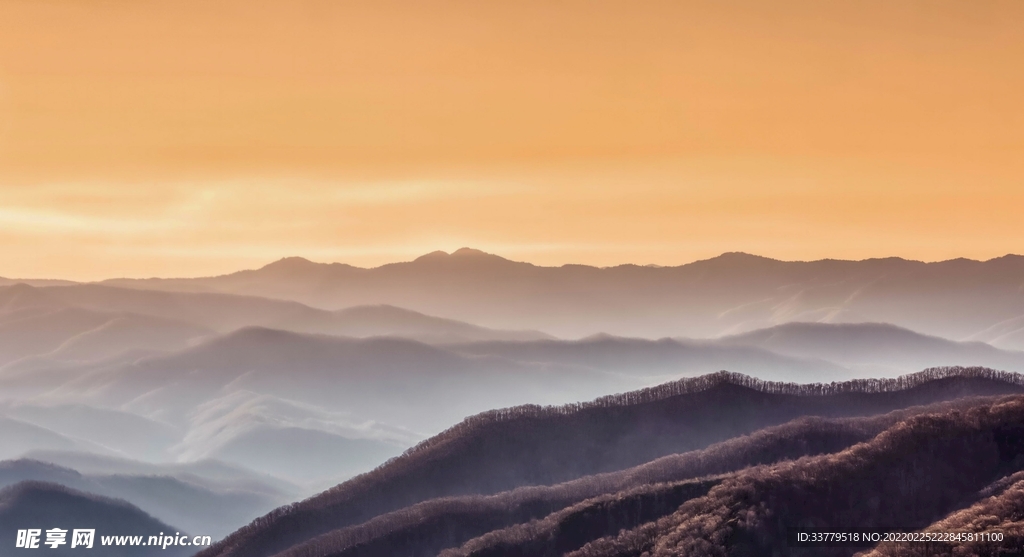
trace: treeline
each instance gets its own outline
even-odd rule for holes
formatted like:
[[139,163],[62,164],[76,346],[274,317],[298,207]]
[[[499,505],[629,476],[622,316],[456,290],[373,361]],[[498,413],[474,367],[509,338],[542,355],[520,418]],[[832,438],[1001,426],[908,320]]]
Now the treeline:
[[474,496],[434,499],[374,518],[364,523],[324,534],[290,549],[282,557],[436,556],[439,551],[467,542],[460,550],[451,549],[444,555],[481,557],[521,554],[527,556],[560,555],[587,542],[674,511],[685,500],[702,494],[720,479],[690,480],[733,471],[754,465],[838,451],[871,438],[898,421],[914,414],[970,407],[967,400],[898,411],[883,416],[843,419],[803,418],[696,451],[665,457],[632,469],[591,476],[553,486],[524,487],[492,496]]
[[466,543],[461,548],[442,551],[438,557],[560,557],[568,552],[579,548],[588,542],[652,521],[672,512],[685,502],[704,495],[721,481],[718,477],[641,486],[624,491],[592,498],[553,513],[541,520],[536,520],[488,533]]
[[[858,528],[902,528],[912,531],[922,529],[980,495],[979,491],[997,479],[1018,469],[1024,462],[1024,397],[980,406],[967,411],[911,417],[892,426],[867,443],[857,445],[838,453],[753,468],[727,479],[704,496],[687,502],[672,514],[629,531],[589,543],[570,557],[600,557],[701,555],[711,557],[750,555],[853,555],[855,548],[817,548],[801,550],[787,546],[787,529],[793,527],[830,531]],[[1011,507],[997,512],[1013,512]]]
[[923,543],[893,542],[883,542],[862,557],[936,557],[940,556],[961,557],[1007,557],[1024,555],[1024,472],[1018,472],[994,483],[979,494],[979,501],[967,508],[958,511],[924,529],[922,532],[983,534],[960,542],[932,541]]
[[211,556],[266,557],[333,530],[365,522],[377,516],[435,498],[502,492],[526,485],[549,485],[596,474],[629,468],[668,455],[687,452],[805,415],[838,416],[868,415],[971,395],[1004,394],[1024,391],[1020,376],[981,368],[939,368],[895,379],[869,380],[823,385],[799,385],[761,381],[744,375],[722,372],[585,403],[554,407],[525,406],[479,414],[428,440],[378,468],[302,502],[282,507],[250,523],[200,555]]
[[951,366],[932,368],[894,378],[881,378],[859,379],[841,382],[801,384],[786,382],[767,381],[739,373],[724,371],[691,378],[686,378],[645,389],[601,397],[592,401],[555,406],[526,405],[489,411],[472,416],[453,427],[407,450],[404,455],[412,455],[433,450],[478,428],[498,422],[514,421],[526,418],[545,418],[572,415],[590,409],[609,409],[647,404],[679,396],[707,391],[722,385],[733,385],[759,392],[780,395],[807,396],[831,396],[850,393],[889,393],[905,391],[939,380],[954,379],[980,379],[1024,388],[1024,374],[995,370],[988,368]]

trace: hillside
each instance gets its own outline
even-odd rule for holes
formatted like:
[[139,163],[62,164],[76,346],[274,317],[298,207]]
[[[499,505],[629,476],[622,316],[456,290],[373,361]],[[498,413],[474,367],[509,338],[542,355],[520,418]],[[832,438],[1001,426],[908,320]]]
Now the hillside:
[[467,357],[443,348],[401,338],[382,337],[363,339],[303,334],[255,327],[243,329],[175,353],[145,358],[96,370],[47,387],[47,401],[73,400],[99,406],[121,408],[183,426],[197,408],[238,392],[259,393],[329,410],[351,413],[358,420],[372,419],[420,431],[436,431],[464,417],[490,408],[534,401],[553,403],[593,397],[601,393],[620,391],[639,381],[578,366],[542,366],[502,359]]
[[275,511],[234,534],[205,555],[263,557],[337,528],[358,524],[379,515],[437,497],[496,493],[526,485],[548,485],[594,474],[625,469],[667,455],[694,450],[802,416],[844,417],[874,415],[898,409],[976,395],[1022,393],[1020,376],[981,369],[934,370],[894,380],[876,380],[809,386],[763,382],[735,374],[723,373],[671,383],[656,388],[599,399],[594,402],[554,408],[522,407],[479,415],[427,441],[372,472],[349,481],[308,500]]
[[551,338],[538,331],[506,331],[487,328],[386,305],[352,307],[336,311],[317,309],[293,302],[227,294],[160,292],[86,284],[75,284],[47,287],[14,284],[0,287],[0,368],[27,359],[43,359],[56,362],[92,362],[112,358],[128,352],[169,352],[183,349],[217,333],[229,333],[240,328],[258,326],[303,333],[353,337],[396,336],[433,344],[499,340],[524,341]]
[[[962,519],[982,509],[970,505],[985,495],[985,487],[1019,471],[1024,454],[1024,400],[1017,398],[993,404],[984,404],[964,412],[951,412],[913,417],[896,424],[870,441],[836,453],[752,468],[726,479],[703,496],[685,502],[673,513],[631,529],[592,542],[569,554],[573,557],[623,557],[642,553],[655,557],[685,555],[729,556],[778,554],[788,550],[788,527],[797,527],[830,532],[856,525],[861,529],[886,528],[921,530],[950,513],[967,506]],[[1011,501],[988,501],[982,504],[1005,515],[992,517],[995,522],[1015,519]],[[853,547],[817,548],[798,553],[813,555],[851,555],[859,550]],[[951,517],[950,522],[976,532],[978,527]],[[1018,548],[1012,540],[1001,546],[1015,552]],[[1013,492],[1005,493],[1012,501]]]
[[519,341],[538,340],[552,337],[538,331],[495,330],[452,319],[445,319],[389,305],[361,305],[335,311],[321,325],[298,323],[293,325],[287,322],[274,323],[275,327],[298,331],[317,332],[341,336],[361,337],[382,336],[398,336],[432,344],[497,340]]
[[834,419],[802,418],[783,425],[770,427],[699,450],[665,457],[622,471],[595,475],[552,486],[524,487],[490,496],[465,496],[434,499],[376,517],[360,525],[338,529],[293,547],[283,554],[290,557],[379,555],[429,556],[448,548],[454,555],[561,554],[631,523],[639,525],[645,517],[666,515],[686,500],[703,494],[722,481],[723,474],[753,465],[837,451],[866,440],[910,415],[964,408],[977,403],[963,400],[901,410],[875,417]]
[[0,556],[8,557],[24,554],[25,549],[15,549],[18,529],[46,529],[58,527],[69,531],[68,544],[55,549],[40,545],[40,551],[50,555],[73,556],[89,550],[70,547],[70,531],[75,528],[96,530],[96,537],[92,553],[114,556],[164,555],[183,556],[191,554],[190,548],[178,547],[130,547],[100,546],[100,536],[107,535],[127,536],[134,535],[147,536],[179,532],[176,528],[160,522],[126,502],[85,493],[54,484],[38,482],[22,482],[0,490]]
[[23,459],[39,461],[60,467],[72,469],[84,475],[162,476],[175,478],[213,490],[225,489],[257,493],[268,498],[287,498],[296,496],[296,486],[277,478],[257,473],[243,467],[211,459],[173,463],[153,463],[83,452],[65,451],[30,451]]
[[[0,403],[0,415],[41,428],[72,440],[79,446],[87,446],[97,451],[135,455],[140,458],[159,460],[168,456],[168,450],[181,434],[170,426],[135,414],[117,410],[97,408],[79,404],[57,405],[37,405],[24,403]],[[45,447],[27,440],[19,445],[22,451],[29,449],[58,449],[62,447]],[[11,450],[7,457],[21,454]]]
[[499,358],[538,364],[586,367],[624,375],[670,378],[701,375],[726,370],[772,380],[807,383],[849,379],[853,375],[847,367],[820,358],[784,355],[756,346],[721,343],[717,341],[678,339],[664,339],[654,340],[616,337],[609,335],[596,335],[578,340],[492,341],[449,345],[445,347],[460,354]]
[[401,338],[384,337],[364,339],[305,334],[248,327],[180,351],[91,366],[82,370],[58,368],[57,372],[0,373],[0,387],[15,389],[39,402],[31,408],[22,403],[0,411],[0,436],[9,428],[13,444],[15,425],[31,422],[40,434],[18,438],[17,452],[3,453],[10,459],[32,449],[81,450],[89,443],[122,451],[123,456],[147,459],[222,459],[306,485],[313,492],[370,469],[422,439],[468,416],[490,408],[531,402],[560,403],[647,384],[653,380],[628,378],[579,366],[552,366],[462,355],[443,348]]
[[48,429],[0,415],[0,459],[14,458],[30,450],[94,450],[102,453],[103,448],[59,434]]
[[[1022,447],[1016,434],[1024,415],[1024,399],[1018,396],[967,399],[907,409],[873,417],[836,419],[804,418],[692,452],[666,457],[628,470],[592,476],[549,487],[524,487],[490,496],[465,496],[434,499],[321,535],[276,554],[282,557],[371,557],[397,555],[412,557],[480,557],[639,556],[643,550],[658,555],[851,555],[865,547],[793,549],[786,540],[788,525],[831,530],[860,520],[865,526],[915,529],[952,511],[925,531],[983,531],[1001,524],[1012,537],[1019,520]],[[872,557],[904,555],[931,556],[950,546],[914,544],[918,552],[906,553],[907,544],[882,544]],[[958,549],[992,550],[1016,548],[1013,537],[1004,544],[965,544]],[[694,527],[699,531],[680,541],[680,532]]]
[[96,495],[127,501],[159,520],[175,525],[189,532],[199,532],[219,538],[228,534],[239,526],[285,502],[283,493],[275,494],[229,486],[212,487],[190,478],[179,478],[168,475],[120,474],[82,474],[75,470],[35,460],[21,459],[17,460],[0,461],[0,489],[26,481],[45,482]]
[[876,323],[825,323],[793,322],[714,340],[716,346],[755,347],[790,357],[825,360],[854,369],[863,376],[897,375],[906,371],[953,365],[989,367],[1009,371],[1024,372],[1024,352],[1000,349],[979,341],[959,342],[922,334],[890,324]]
[[981,342],[959,342],[922,334],[889,324],[875,323],[838,324],[811,322],[795,322],[716,339],[667,339],[651,340],[599,335],[577,340],[492,341],[454,344],[445,347],[463,354],[508,358],[517,361],[566,365],[580,365],[621,373],[671,376],[684,369],[687,375],[710,373],[724,369],[766,379],[800,382],[823,382],[859,377],[893,377],[929,368],[953,365],[988,367],[1007,371],[1024,372],[1024,352],[1000,349]]
[[1024,542],[1024,472],[1017,472],[995,482],[978,493],[976,502],[968,507],[956,511],[923,529],[922,532],[940,533],[945,532],[1000,532],[1003,536],[1003,540],[977,539],[959,543],[946,543],[942,542],[920,543],[892,542],[881,543],[874,549],[864,553],[861,557],[930,557],[937,554],[982,555],[1012,555]]
[[200,454],[204,457],[238,463],[247,463],[256,471],[310,485],[333,483],[370,469],[403,452],[404,444],[374,439],[352,439],[320,430],[294,427],[259,426],[247,429],[231,436],[222,443]]
[[[462,342],[480,340],[527,340],[549,338],[536,330],[506,331],[486,328],[451,319],[445,319],[394,306],[357,304],[334,311],[327,311],[291,301],[225,293],[152,291],[95,284],[75,284],[47,287],[36,287],[18,284],[0,287],[0,322],[32,316],[42,320],[38,326],[28,327],[33,323],[25,320],[21,326],[28,333],[50,332],[54,337],[64,331],[88,332],[113,317],[124,315],[145,316],[159,323],[188,324],[205,334],[214,331],[222,333],[249,326],[262,326],[299,332],[359,337],[380,336],[401,336],[428,342]],[[84,324],[58,327],[61,322],[47,316],[57,312],[69,312]]]
[[78,361],[108,358],[129,350],[173,350],[183,348],[191,341],[210,334],[214,331],[200,324],[165,316],[113,307],[83,306],[66,299],[49,288],[33,287],[22,283],[8,286],[0,286],[0,366],[29,356],[46,355],[56,359]]

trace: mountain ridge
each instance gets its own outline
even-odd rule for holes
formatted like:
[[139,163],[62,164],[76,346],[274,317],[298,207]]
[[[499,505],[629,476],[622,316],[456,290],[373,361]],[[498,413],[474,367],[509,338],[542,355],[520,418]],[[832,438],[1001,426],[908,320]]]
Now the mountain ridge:
[[768,382],[726,372],[670,383],[659,387],[595,399],[591,402],[553,407],[524,406],[481,413],[412,448],[378,468],[306,500],[274,511],[236,532],[202,555],[206,556],[265,557],[326,532],[360,522],[428,499],[458,495],[495,493],[524,485],[544,485],[634,466],[668,454],[691,450],[802,416],[814,415],[840,417],[877,414],[908,407],[967,397],[1019,393],[1024,392],[1024,375],[981,369],[950,368],[930,370],[894,379],[852,381],[825,385],[800,385]]
[[0,461],[0,489],[26,481],[44,482],[58,485],[81,492],[126,501],[161,521],[183,528],[189,532],[202,532],[219,538],[229,533],[239,524],[279,505],[285,500],[281,497],[271,497],[261,493],[233,488],[216,489],[169,475],[83,474],[74,469],[38,460],[23,459]]
[[17,530],[34,528],[43,529],[58,527],[69,530],[67,544],[55,550],[48,549],[47,553],[55,555],[76,555],[82,551],[70,548],[71,528],[95,529],[94,550],[102,548],[104,555],[120,556],[125,555],[156,555],[183,556],[190,554],[189,548],[171,546],[166,551],[158,546],[144,547],[103,547],[100,536],[107,535],[137,535],[146,538],[164,533],[170,534],[179,530],[161,522],[126,501],[94,495],[52,483],[25,481],[0,489],[0,520],[5,525],[0,531],[0,555],[19,555],[19,551],[14,549]]
[[[1024,349],[1024,324],[998,334],[986,330],[1024,314],[1024,298],[1019,287],[1024,280],[1024,257],[1012,254],[986,260],[953,259],[931,263],[898,258],[847,260],[784,261],[737,252],[676,266],[647,267],[633,264],[601,267],[583,265],[539,266],[469,249],[450,253],[436,252],[408,261],[367,268],[286,259],[261,268],[204,278],[106,282],[130,287],[172,290],[208,290],[298,301],[311,306],[332,310],[356,305],[386,304],[497,329],[538,329],[563,338],[577,338],[602,331],[621,336],[706,338],[738,333],[790,321],[885,322],[955,340],[971,338],[1001,342],[1003,347]],[[289,267],[295,272],[279,273],[277,267]]]

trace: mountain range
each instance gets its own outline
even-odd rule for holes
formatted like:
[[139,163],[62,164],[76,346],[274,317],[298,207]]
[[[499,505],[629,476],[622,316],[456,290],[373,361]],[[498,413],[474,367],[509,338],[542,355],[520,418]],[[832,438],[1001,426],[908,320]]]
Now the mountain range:
[[[0,556],[7,557],[21,555],[32,549],[16,548],[16,537],[18,530],[38,529],[43,531],[37,550],[52,555],[71,556],[87,552],[112,556],[151,555],[185,556],[193,553],[195,548],[146,546],[102,546],[101,536],[141,536],[147,544],[150,536],[173,535],[180,530],[159,521],[127,502],[82,492],[54,483],[23,481],[0,490]],[[95,535],[92,549],[71,547],[72,529],[94,529]],[[67,531],[65,545],[55,548],[44,545],[46,538],[45,530],[59,528]]]
[[[994,512],[1011,531],[1019,484],[1007,428],[987,420],[1023,390],[1024,356],[1024,257],[925,263],[901,260],[786,262],[735,253],[682,266],[542,267],[464,249],[370,269],[289,258],[252,271],[199,279],[118,279],[94,283],[0,280],[0,488],[7,485],[10,509],[32,509],[33,501],[68,500],[70,506],[110,514],[110,500],[125,515],[225,538],[208,555],[376,556],[630,555],[721,550],[706,540],[734,536],[733,546],[751,554],[780,551],[780,533],[763,518],[791,511],[797,503],[770,479],[822,471],[836,493],[855,493],[851,466],[904,458],[928,477],[948,483],[947,471],[921,463],[949,449],[915,419],[926,415],[962,433],[964,448],[1002,451],[987,469],[965,467],[965,484],[948,486],[951,500],[934,503],[945,515],[906,514],[915,529],[968,524]],[[787,514],[797,521],[848,515],[826,505],[809,514]],[[746,509],[742,493],[762,488],[781,491]],[[907,446],[856,449],[885,435]],[[733,526],[694,526],[695,515]],[[811,468],[786,468],[794,460],[818,459]],[[734,509],[762,522],[737,525]],[[971,435],[992,438],[994,445],[976,444]],[[878,546],[876,555],[894,555],[892,547]],[[924,497],[908,484],[907,500]]]
[[548,267],[513,261],[465,247],[452,253],[434,252],[412,261],[366,269],[338,263],[321,264],[298,258],[286,258],[259,269],[206,278],[184,279],[113,279],[104,284],[151,290],[231,293],[298,301],[313,307],[335,310],[357,305],[388,304],[489,327],[507,329],[538,329],[560,337],[576,338],[598,333],[653,338],[678,336],[704,338],[740,333],[788,322],[882,322],[954,340],[977,340],[1012,349],[1024,349],[1024,256],[1010,255],[986,261],[959,259],[930,263],[894,258],[854,261],[832,260],[789,262],[735,252],[675,267],[625,265],[603,268],[580,265]]
[[[727,369],[770,380],[806,383],[838,381],[867,376],[890,377],[940,365],[981,366],[1024,373],[1024,354],[975,341],[951,341],[887,324],[865,323],[790,323],[717,339],[627,338],[603,334],[576,340],[555,339],[536,333],[488,329],[386,306],[363,306],[331,312],[293,302],[230,294],[147,291],[102,285],[16,286],[0,287],[0,323],[34,322],[53,340],[12,342],[10,361],[0,368],[0,384],[9,400],[0,402],[0,438],[8,440],[0,458],[16,458],[31,450],[75,450],[151,461],[221,459],[318,490],[379,464],[413,444],[474,413],[526,403],[562,404]],[[115,322],[127,321],[123,336],[94,334]],[[350,336],[300,332],[296,329],[336,330],[343,325]],[[95,356],[84,359],[67,357],[69,345]],[[61,320],[70,313],[90,317],[82,323]],[[287,330],[251,325],[249,321],[292,327]],[[60,335],[45,320],[62,323]],[[31,340],[32,328],[20,332]]]
[[201,338],[250,326],[267,327],[290,331],[355,337],[396,336],[435,343],[483,340],[531,340],[551,337],[537,331],[500,331],[384,305],[351,307],[338,311],[326,311],[291,302],[246,296],[196,293],[152,292],[90,284],[78,284],[48,287],[35,287],[21,283],[0,287],[0,365],[33,355],[60,360],[98,360],[130,350],[168,351],[182,348]]
[[[961,498],[1015,470],[1024,459],[1024,448],[1006,427],[1024,428],[997,416],[997,411],[1020,412],[1024,377],[983,369],[936,369],[896,379],[804,386],[764,382],[735,374],[720,373],[566,407],[551,408],[521,407],[477,416],[421,444],[386,465],[307,500],[269,513],[200,554],[206,557],[326,556],[349,555],[436,555],[438,551],[476,545],[503,549],[468,553],[472,555],[561,555],[607,537],[610,543],[627,531],[670,517],[689,501],[720,493],[718,488],[764,475],[764,466],[792,468],[787,461],[800,456],[844,454],[866,444],[883,453],[865,471],[880,475],[880,485],[887,485],[884,451],[908,453],[910,459],[928,459],[928,443],[944,442],[943,429],[929,428],[914,416],[957,422],[968,412],[981,413],[980,423],[967,420],[952,430],[949,452],[957,448],[957,431],[965,430],[965,442],[973,442],[971,428],[994,427],[996,456],[979,464],[983,469],[952,489]],[[560,523],[569,515],[578,515],[584,500],[590,509],[574,523],[553,530],[572,534],[574,547],[554,545],[536,521]],[[901,439],[908,426],[930,440],[902,443],[876,440],[887,433]],[[648,499],[650,504],[642,521],[630,507]],[[920,509],[912,526],[926,526],[931,515]],[[914,483],[915,496],[924,497],[927,483]],[[956,500],[930,507],[934,513],[952,507]],[[834,456],[821,456],[814,467],[827,465]],[[860,481],[857,476],[843,478],[841,466],[836,481]],[[519,533],[500,533],[519,524]],[[835,512],[821,518],[837,521]]]

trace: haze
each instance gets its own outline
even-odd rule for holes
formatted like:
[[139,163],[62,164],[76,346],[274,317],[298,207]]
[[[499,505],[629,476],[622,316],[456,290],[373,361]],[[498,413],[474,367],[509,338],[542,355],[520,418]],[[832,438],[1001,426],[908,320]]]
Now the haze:
[[660,2],[533,2],[119,1],[111,2],[0,0],[0,243],[4,257],[0,276],[88,279],[122,276],[204,276],[251,268],[288,255],[371,266],[466,245],[543,265],[632,263],[674,265],[738,250],[784,259],[850,258],[897,255],[927,261],[961,256],[984,259],[1019,251],[1024,237],[1014,208],[1023,205],[1024,110],[1021,106],[1024,6],[1018,2]]

